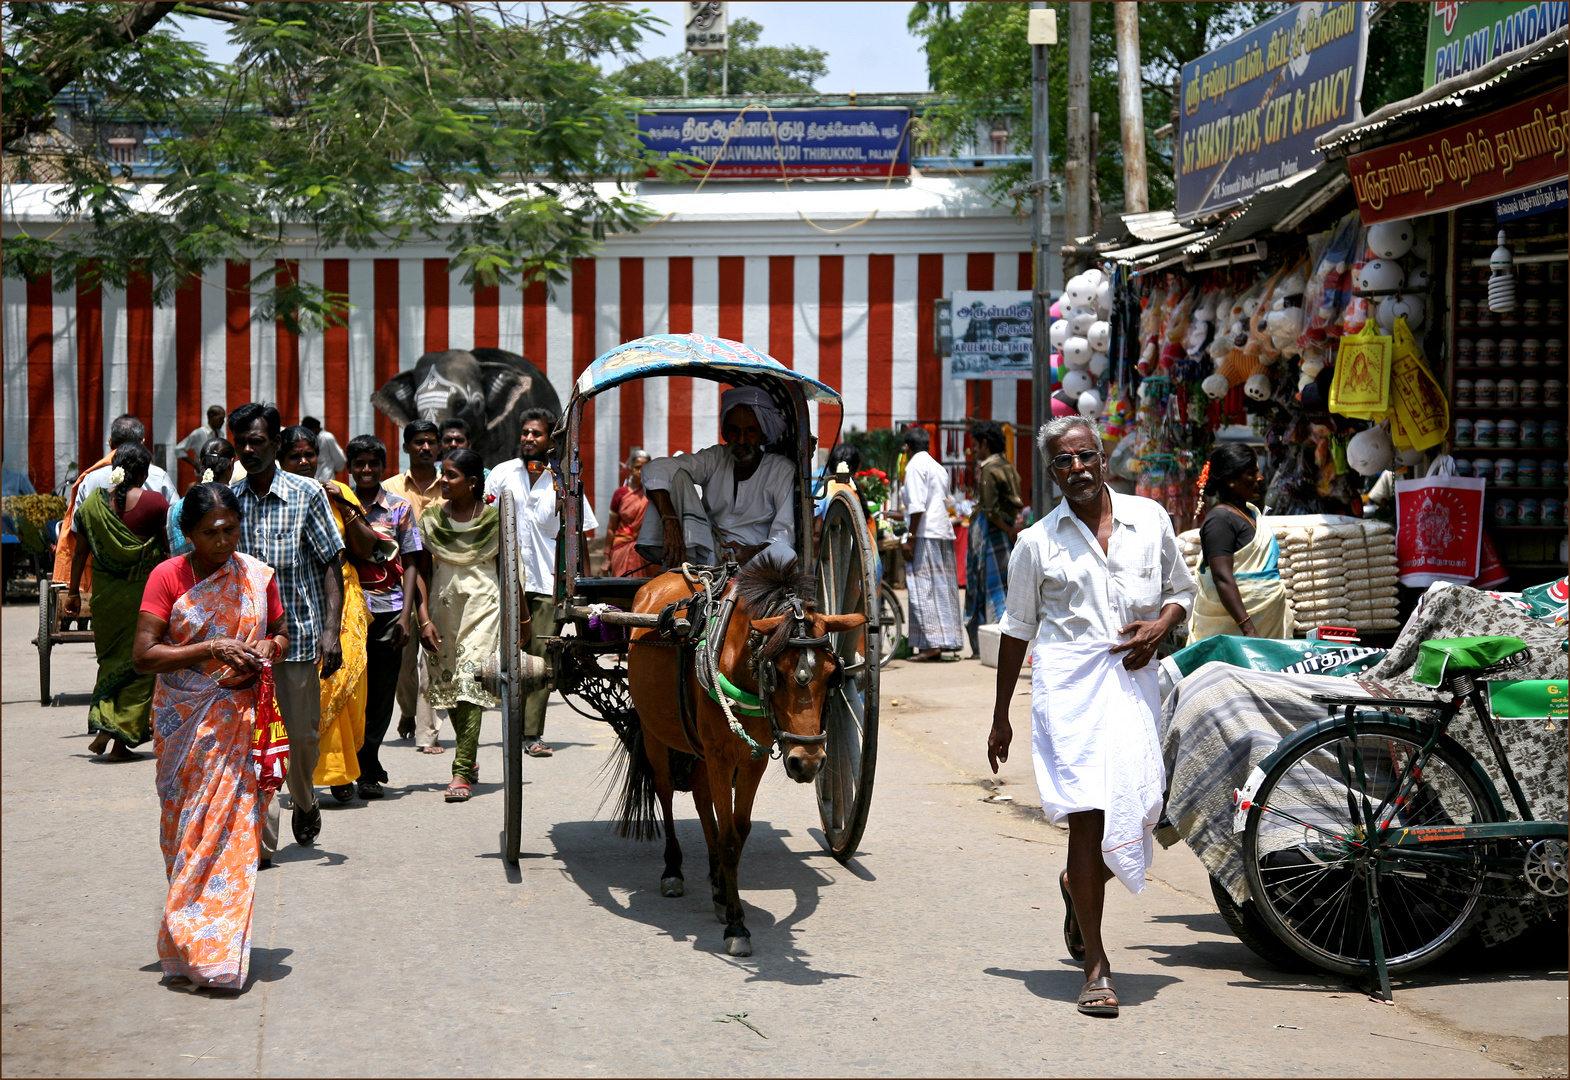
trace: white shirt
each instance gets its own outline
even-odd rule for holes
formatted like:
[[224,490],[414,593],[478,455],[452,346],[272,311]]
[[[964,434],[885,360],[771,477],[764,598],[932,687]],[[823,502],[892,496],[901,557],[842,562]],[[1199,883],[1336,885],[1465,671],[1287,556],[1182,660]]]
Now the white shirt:
[[[155,464],[150,464],[147,478],[142,486],[146,490],[157,491],[172,505],[178,497],[175,486],[166,472]],[[106,466],[91,471],[82,479],[77,496],[76,506],[80,507],[93,490],[110,488],[109,479],[113,466]]]
[[903,487],[903,496],[906,508],[907,521],[916,514],[923,514],[918,534],[921,538],[954,541],[955,533],[947,509],[950,486],[947,470],[926,451],[920,451],[907,462]]
[[782,455],[765,453],[753,475],[736,484],[734,459],[725,444],[717,444],[687,455],[647,461],[642,474],[645,491],[669,490],[676,473],[685,469],[702,492],[702,501],[711,523],[724,540],[744,545],[769,544],[770,557],[785,564],[795,559],[795,464]]
[[1105,554],[1087,526],[1074,514],[1066,498],[1052,512],[1020,533],[1009,563],[1007,603],[1000,629],[1010,636],[1030,642],[1038,633],[1044,642],[1121,641],[1120,629],[1132,622],[1154,620],[1168,603],[1189,610],[1198,589],[1186,566],[1165,508],[1149,499],[1112,492],[1113,528]]
[[324,430],[319,433],[317,438],[319,461],[316,477],[317,481],[330,481],[345,468],[347,461],[346,457],[334,435],[328,431]]
[[[485,484],[486,495],[498,495],[504,490],[510,490],[516,502],[516,527],[521,568],[524,575],[526,593],[554,594],[556,575],[556,539],[560,529],[560,519],[556,511],[556,497],[552,473],[546,468],[531,484],[526,465],[519,457],[502,463],[490,471]],[[600,525],[586,497],[582,504],[583,510],[582,531],[588,534]]]
[[192,457],[197,457],[205,443],[211,439],[223,437],[222,427],[216,430],[204,424],[192,430],[177,446],[177,450],[183,453],[188,452]]

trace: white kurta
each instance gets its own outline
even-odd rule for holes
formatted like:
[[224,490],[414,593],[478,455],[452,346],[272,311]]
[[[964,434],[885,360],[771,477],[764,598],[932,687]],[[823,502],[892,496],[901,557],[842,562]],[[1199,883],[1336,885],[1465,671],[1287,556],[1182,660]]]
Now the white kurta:
[[[642,470],[645,491],[668,491],[677,504],[678,474],[685,473],[702,490],[701,505],[707,524],[675,506],[684,519],[684,540],[688,547],[713,554],[709,523],[718,531],[722,540],[747,545],[768,544],[765,555],[786,564],[795,558],[795,465],[782,455],[765,453],[754,474],[738,485],[735,480],[735,463],[726,445],[714,445],[692,454],[649,461]],[[639,547],[661,548],[663,541],[663,523],[658,513],[645,513],[638,541]]]
[[1006,635],[1028,641],[1040,637],[1032,659],[1032,753],[1045,815],[1056,824],[1072,813],[1098,809],[1104,811],[1103,859],[1130,891],[1140,891],[1153,853],[1152,834],[1161,810],[1164,776],[1157,720],[1160,709],[1157,665],[1153,662],[1132,673],[1122,667],[1124,655],[1108,651],[1126,638],[1119,631],[1131,622],[1154,620],[1168,603],[1190,609],[1197,590],[1182,557],[1167,512],[1152,500],[1112,493],[1113,527],[1106,553],[1065,499],[1051,514],[1022,532],[1010,560],[1008,601],[1001,628]]
[[[486,496],[499,496],[504,487],[514,495],[516,513],[515,524],[521,573],[528,593],[549,595],[554,593],[556,574],[556,541],[560,528],[553,474],[548,468],[531,481],[524,460],[515,458],[502,463],[490,471],[485,486]],[[582,501],[581,531],[587,535],[597,529],[599,524],[588,499]]]

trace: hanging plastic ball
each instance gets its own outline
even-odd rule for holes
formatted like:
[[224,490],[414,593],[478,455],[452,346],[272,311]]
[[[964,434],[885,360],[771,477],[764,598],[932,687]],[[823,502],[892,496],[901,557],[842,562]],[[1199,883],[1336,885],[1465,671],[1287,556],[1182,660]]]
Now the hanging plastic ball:
[[1089,390],[1079,395],[1077,404],[1079,415],[1087,417],[1095,417],[1101,415],[1105,407],[1104,403],[1100,395],[1093,390]]
[[1110,360],[1106,353],[1100,352],[1094,352],[1086,369],[1098,379],[1105,375],[1110,365]]
[[1370,227],[1368,235],[1368,247],[1379,258],[1392,260],[1401,258],[1411,251],[1416,237],[1415,226],[1409,218],[1377,223]]
[[1078,307],[1088,307],[1094,303],[1096,292],[1096,286],[1082,275],[1076,275],[1065,284],[1065,295],[1068,299],[1071,306]]
[[1375,476],[1389,468],[1393,462],[1395,450],[1390,434],[1381,424],[1355,434],[1347,444],[1346,453],[1348,465],[1361,476]]
[[1053,348],[1060,349],[1069,335],[1069,325],[1067,320],[1059,318],[1051,323],[1049,330],[1049,339]]
[[1074,369],[1065,373],[1062,381],[1064,392],[1072,398],[1077,400],[1079,396],[1095,386],[1095,379],[1086,370]]
[[1409,330],[1415,334],[1422,326],[1426,317],[1426,300],[1423,295],[1415,293],[1406,293],[1396,297],[1392,309],[1394,317],[1405,318]]
[[1201,383],[1201,389],[1205,394],[1214,399],[1224,398],[1230,391],[1231,385],[1227,377],[1218,373],[1206,377]]
[[1087,328],[1086,337],[1093,349],[1098,352],[1106,352],[1110,344],[1110,324],[1105,321],[1096,320]]
[[1077,411],[1075,407],[1062,397],[1054,394],[1051,399],[1051,409],[1053,417],[1058,417],[1075,415]]
[[1376,258],[1364,264],[1357,276],[1357,286],[1363,292],[1400,290],[1404,284],[1404,274],[1399,264],[1393,261]]
[[1065,340],[1062,348],[1062,352],[1065,362],[1071,367],[1081,367],[1088,364],[1092,350],[1087,340],[1081,336],[1072,336]]
[[1406,288],[1414,292],[1425,292],[1430,286],[1431,282],[1430,275],[1427,269],[1423,267],[1419,267],[1410,271],[1407,276]]
[[1090,328],[1097,320],[1095,311],[1090,308],[1075,308],[1070,311],[1068,319],[1071,335],[1083,337],[1087,335]]
[[1096,307],[1103,317],[1110,315],[1112,303],[1112,284],[1110,280],[1105,280],[1098,286],[1096,298]]
[[1414,448],[1398,451],[1395,457],[1395,463],[1407,468],[1414,468],[1422,464],[1425,459],[1425,452]]

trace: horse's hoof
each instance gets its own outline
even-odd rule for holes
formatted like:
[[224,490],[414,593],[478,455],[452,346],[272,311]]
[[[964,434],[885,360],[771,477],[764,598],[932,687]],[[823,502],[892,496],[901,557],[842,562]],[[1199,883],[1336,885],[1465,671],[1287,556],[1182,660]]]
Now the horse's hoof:
[[661,893],[663,897],[670,898],[680,897],[684,895],[684,879],[680,876],[661,878]]
[[739,936],[725,938],[727,951],[730,956],[740,957],[751,956],[753,952],[750,937]]

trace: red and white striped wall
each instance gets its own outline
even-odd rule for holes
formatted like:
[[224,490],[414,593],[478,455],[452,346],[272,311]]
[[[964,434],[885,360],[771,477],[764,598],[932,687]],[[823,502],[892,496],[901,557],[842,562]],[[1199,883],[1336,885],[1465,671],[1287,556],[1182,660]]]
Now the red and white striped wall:
[[[58,292],[46,280],[4,280],[5,462],[45,491],[64,479],[71,464],[94,461],[103,453],[109,419],[128,411],[147,424],[150,442],[172,446],[200,422],[211,403],[230,408],[250,400],[274,400],[288,423],[315,414],[341,440],[370,431],[397,447],[395,426],[370,406],[370,393],[390,376],[431,350],[491,346],[520,352],[545,370],[565,404],[574,378],[599,354],[625,340],[657,332],[696,332],[743,340],[843,391],[845,426],[886,427],[901,419],[1029,418],[1030,383],[1014,380],[954,382],[933,350],[933,301],[956,290],[1029,288],[1028,251],[969,253],[642,256],[580,260],[553,296],[543,286],[470,288],[439,258],[325,258],[284,263],[279,269],[350,297],[347,323],[324,331],[290,334],[281,324],[254,321],[248,282],[266,263],[229,263],[156,306],[145,282],[120,289],[78,287]],[[656,456],[717,441],[717,385],[703,381],[655,379],[600,395],[593,407],[589,498],[599,507],[619,483],[618,463],[640,445]],[[825,448],[840,418],[825,406],[814,425]]]

